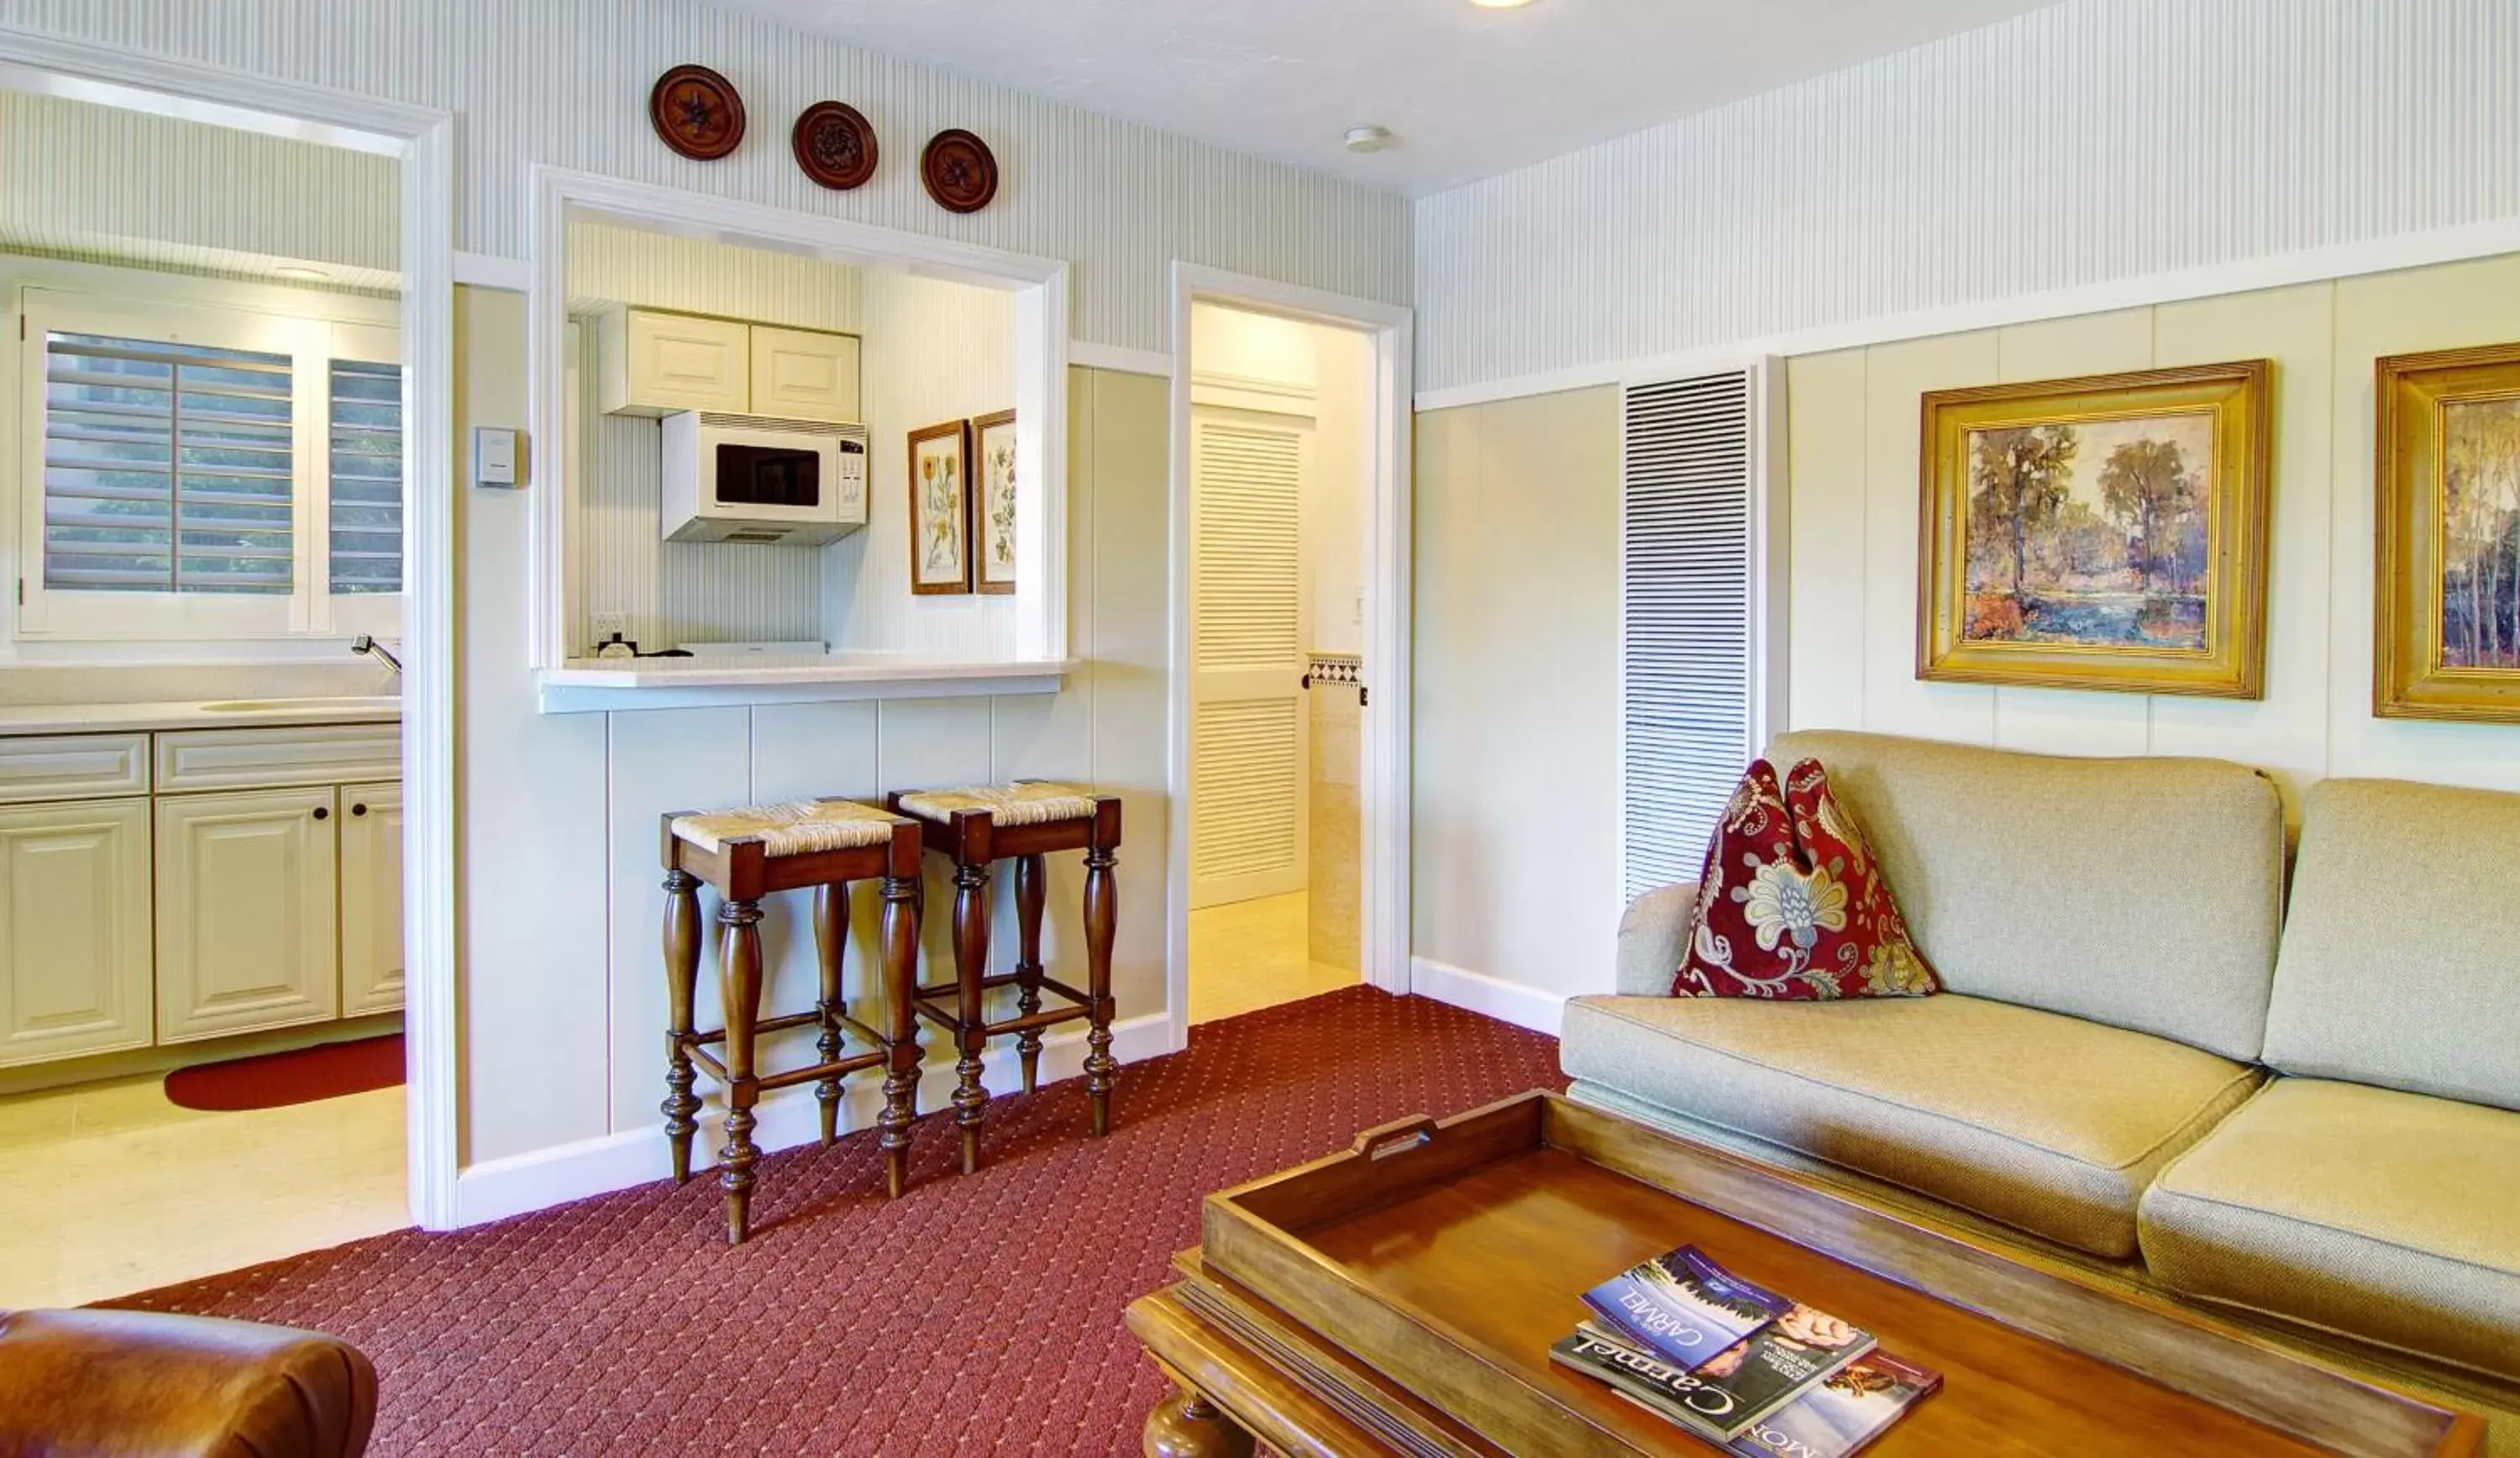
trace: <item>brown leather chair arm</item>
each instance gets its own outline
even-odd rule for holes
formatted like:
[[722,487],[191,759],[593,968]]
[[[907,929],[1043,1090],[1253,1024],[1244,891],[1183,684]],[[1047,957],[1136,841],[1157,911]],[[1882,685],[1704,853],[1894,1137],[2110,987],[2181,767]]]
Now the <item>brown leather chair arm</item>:
[[240,1321],[138,1311],[82,1309],[0,1312],[0,1458],[355,1458],[366,1448],[375,1416],[376,1375],[367,1357],[346,1343],[323,1334]]

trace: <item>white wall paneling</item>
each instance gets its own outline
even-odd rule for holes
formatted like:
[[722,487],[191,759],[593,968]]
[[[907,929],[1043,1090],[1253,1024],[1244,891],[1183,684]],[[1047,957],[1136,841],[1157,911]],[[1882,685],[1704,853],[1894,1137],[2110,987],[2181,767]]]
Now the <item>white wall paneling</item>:
[[[2069,1],[1418,201],[1416,238],[1421,383],[1431,391],[1529,376],[1535,388],[1600,382],[1599,365],[1873,319],[2492,223],[2520,214],[2520,18],[2506,0]],[[1769,352],[1829,347],[1801,341]],[[2355,271],[2331,265],[2302,279]]]
[[580,219],[571,219],[567,231],[567,287],[573,319],[606,305],[618,304],[776,324],[800,329],[856,334],[861,319],[859,270],[830,260]]
[[[2275,776],[2296,816],[2302,788],[2323,775],[2373,774],[2502,788],[2520,787],[2520,729],[2374,719],[2371,713],[2371,369],[2378,355],[2503,340],[2520,333],[2520,254],[2249,292],[1889,344],[1791,360],[1792,590],[1796,605],[1789,714],[1794,728],[1853,728],[2051,753],[2207,755],[2254,765]],[[2263,357],[2275,361],[2266,693],[2254,701],[1920,683],[1914,679],[1918,393],[1928,389]]]
[[[127,52],[175,56],[461,113],[457,247],[517,258],[531,250],[530,169],[539,162],[1073,261],[1076,335],[1099,343],[1159,350],[1167,333],[1165,267],[1178,257],[1398,303],[1410,298],[1409,203],[1398,197],[1275,164],[693,0],[250,0],[211,6],[147,0],[0,0],[0,23],[69,35]],[[646,117],[646,93],[658,72],[691,60],[727,73],[745,97],[752,133],[732,157],[706,164],[678,157],[656,142]],[[886,161],[869,185],[849,193],[827,192],[799,173],[787,147],[788,124],[805,105],[828,97],[849,101],[878,128]],[[990,209],[958,217],[935,207],[918,182],[916,159],[923,139],[951,125],[986,136],[1001,162],[1002,190]]]

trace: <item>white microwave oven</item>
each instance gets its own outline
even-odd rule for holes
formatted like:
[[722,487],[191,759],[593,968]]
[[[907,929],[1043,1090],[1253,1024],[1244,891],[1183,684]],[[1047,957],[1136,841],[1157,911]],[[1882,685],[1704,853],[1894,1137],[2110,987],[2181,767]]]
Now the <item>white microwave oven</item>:
[[662,527],[666,541],[821,546],[863,527],[868,519],[868,433],[863,426],[715,413],[682,412],[663,418]]

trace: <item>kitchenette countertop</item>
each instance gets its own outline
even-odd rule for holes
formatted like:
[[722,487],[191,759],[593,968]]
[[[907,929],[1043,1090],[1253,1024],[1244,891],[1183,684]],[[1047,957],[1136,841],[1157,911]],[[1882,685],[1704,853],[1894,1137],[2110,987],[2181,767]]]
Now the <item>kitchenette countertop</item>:
[[0,736],[391,722],[401,719],[401,700],[393,695],[365,696],[234,699],[230,700],[36,705],[0,705]]

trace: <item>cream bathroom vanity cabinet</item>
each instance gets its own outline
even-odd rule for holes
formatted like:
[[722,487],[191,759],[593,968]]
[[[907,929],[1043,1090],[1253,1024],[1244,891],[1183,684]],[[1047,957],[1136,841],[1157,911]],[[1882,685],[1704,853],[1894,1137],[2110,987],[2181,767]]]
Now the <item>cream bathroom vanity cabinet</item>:
[[398,1010],[402,1000],[399,725],[361,723],[0,736],[0,1069],[294,1027]]

